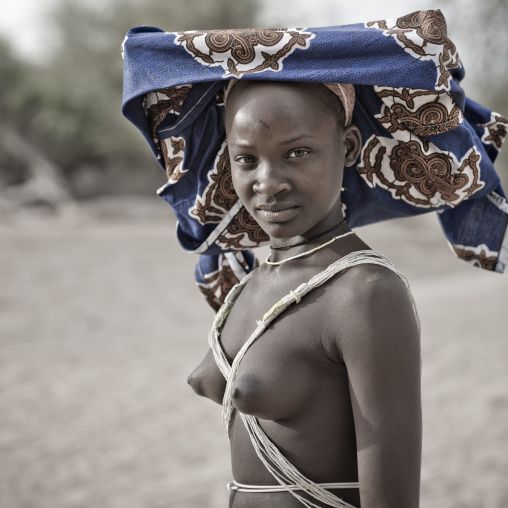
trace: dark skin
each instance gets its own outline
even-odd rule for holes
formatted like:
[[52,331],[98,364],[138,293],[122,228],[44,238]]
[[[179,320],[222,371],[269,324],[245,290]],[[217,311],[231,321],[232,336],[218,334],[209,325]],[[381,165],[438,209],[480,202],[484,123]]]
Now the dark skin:
[[[239,411],[257,416],[262,428],[288,459],[306,476],[317,483],[360,481],[360,490],[332,491],[348,503],[365,508],[413,508],[419,505],[421,444],[420,348],[418,327],[407,292],[398,277],[389,270],[372,264],[345,270],[311,293],[276,319],[248,351],[241,364],[233,389],[233,404]],[[325,105],[318,84],[242,82],[234,87],[228,99],[226,123],[234,187],[245,206],[270,237],[270,245],[285,245],[309,238],[339,223],[343,218],[340,192],[344,168],[354,164],[361,148],[361,137],[356,126],[338,127],[335,116]],[[221,337],[223,348],[232,360],[266,311],[286,294],[346,254],[370,248],[356,235],[349,235],[312,254],[275,266],[262,264],[247,283],[227,319]],[[255,453],[241,418],[235,417],[231,437],[232,469],[236,482],[254,485],[278,484]],[[188,380],[197,393],[222,404],[225,382],[210,351]],[[232,494],[230,505],[236,508],[272,507],[277,508],[299,508],[303,505],[288,493],[240,493]],[[350,229],[346,225],[318,239],[292,249],[272,251],[271,261],[279,261],[313,248]]]

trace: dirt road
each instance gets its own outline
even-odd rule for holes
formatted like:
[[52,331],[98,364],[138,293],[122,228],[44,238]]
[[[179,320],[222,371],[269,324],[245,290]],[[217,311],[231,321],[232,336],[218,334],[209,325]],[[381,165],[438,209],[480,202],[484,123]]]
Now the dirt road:
[[[194,256],[183,254],[174,241],[174,222],[152,202],[110,212],[98,205],[63,217],[12,217],[0,220],[0,508],[226,508],[227,502],[226,482],[230,479],[227,441],[220,425],[220,407],[193,395],[185,379],[207,350],[207,331],[213,316],[193,284]],[[371,246],[388,255],[410,279],[422,320],[424,426],[424,451],[422,477],[422,508],[507,508],[508,499],[508,276],[482,272],[456,260],[446,246],[435,219],[426,217],[358,230]]]

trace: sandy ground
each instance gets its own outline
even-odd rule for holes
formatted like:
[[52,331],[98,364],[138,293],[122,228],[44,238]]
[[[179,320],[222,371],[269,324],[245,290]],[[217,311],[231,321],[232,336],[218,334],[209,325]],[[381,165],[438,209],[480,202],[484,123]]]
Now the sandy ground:
[[[174,239],[174,223],[164,205],[156,201],[126,200],[112,204],[105,202],[80,208],[59,217],[24,214],[0,218],[0,508],[226,508],[227,502],[226,482],[230,479],[227,440],[220,425],[220,407],[193,395],[185,379],[207,350],[207,331],[213,316],[193,284],[194,257],[179,250]],[[455,260],[444,241],[434,216],[359,229],[373,247],[388,255],[410,279],[422,319],[424,437],[421,503],[422,508],[508,508],[508,277],[484,272]]]

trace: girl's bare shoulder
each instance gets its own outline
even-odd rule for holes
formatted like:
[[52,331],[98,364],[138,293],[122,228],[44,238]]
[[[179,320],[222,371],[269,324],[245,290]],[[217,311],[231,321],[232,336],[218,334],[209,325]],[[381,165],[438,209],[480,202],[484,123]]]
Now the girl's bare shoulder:
[[369,264],[364,264],[347,269],[336,278],[331,286],[331,298],[327,299],[327,314],[331,322],[333,332],[327,339],[332,342],[329,346],[335,348],[341,359],[352,349],[361,348],[377,349],[378,347],[399,348],[401,340],[419,344],[419,330],[418,319],[412,302],[412,298],[400,276],[392,270],[384,266]]

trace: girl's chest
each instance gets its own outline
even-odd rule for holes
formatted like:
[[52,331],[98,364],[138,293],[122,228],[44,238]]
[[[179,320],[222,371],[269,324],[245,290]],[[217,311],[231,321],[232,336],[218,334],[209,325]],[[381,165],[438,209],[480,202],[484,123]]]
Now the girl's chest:
[[[323,334],[329,333],[326,324],[326,316],[320,315],[318,292],[305,296],[301,303],[292,305],[274,320],[250,347],[241,362],[237,376],[232,387],[232,397],[234,406],[242,412],[265,419],[274,420],[296,417],[309,406],[324,384],[334,380],[342,369],[326,356],[322,343]],[[247,291],[246,287],[238,298],[229,315],[221,333],[220,340],[225,353],[232,360],[257,327],[257,323],[278,299],[261,291]]]

